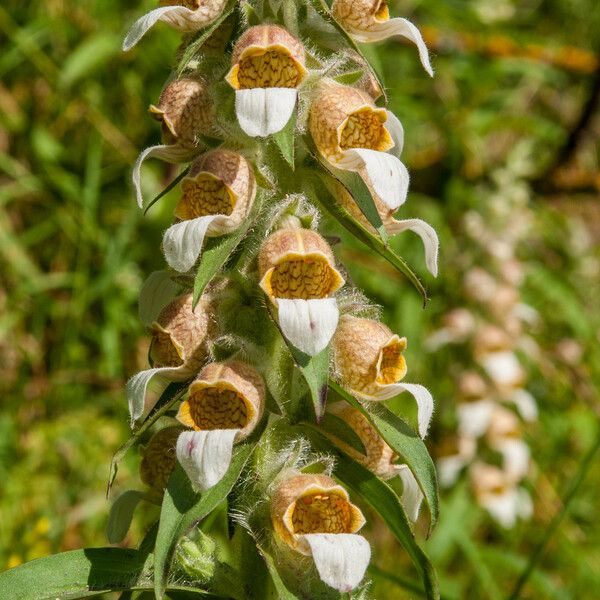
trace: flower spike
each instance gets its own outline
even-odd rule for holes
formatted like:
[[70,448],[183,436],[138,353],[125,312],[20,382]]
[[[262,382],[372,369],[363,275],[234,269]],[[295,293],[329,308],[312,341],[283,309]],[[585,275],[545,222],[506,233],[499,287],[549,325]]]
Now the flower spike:
[[132,427],[151,410],[167,386],[174,381],[184,381],[192,377],[197,373],[208,356],[207,341],[211,327],[212,301],[207,294],[201,298],[196,308],[192,310],[192,294],[187,294],[177,298],[165,307],[151,327],[152,337],[150,355],[154,368],[137,373],[128,381],[126,389]]
[[433,78],[433,70],[431,66],[427,48],[420,32],[416,26],[405,18],[395,18],[391,20],[387,0],[334,0],[332,7],[334,17],[351,35],[357,41],[366,43],[384,40],[394,36],[401,36],[414,43],[417,47],[421,63],[428,74]]
[[379,401],[389,399],[407,390],[416,400],[418,409],[418,429],[421,437],[426,437],[434,406],[433,399],[430,393],[424,386],[418,384],[400,383],[407,371],[406,362],[402,354],[407,344],[406,339],[394,334],[383,324],[374,320],[358,318],[345,314],[340,320],[333,342],[334,358],[341,385],[352,394],[362,399]]
[[254,201],[256,188],[253,172],[247,160],[239,154],[225,149],[218,149],[203,155],[193,164],[189,173],[182,182],[183,194],[175,210],[175,215],[180,221],[170,227],[165,233],[163,239],[163,248],[167,263],[178,272],[186,272],[194,266],[200,256],[205,236],[214,237],[230,233],[240,226],[247,217]]
[[157,22],[161,21],[184,33],[195,32],[207,26],[216,19],[224,10],[227,0],[161,0],[161,7],[155,9],[144,15],[135,22],[127,33],[122,46],[123,51],[127,51],[137,44],[140,40]]
[[245,133],[252,137],[266,137],[283,129],[293,114],[297,100],[297,90],[306,76],[304,47],[301,42],[284,29],[274,25],[258,25],[247,30],[238,40],[233,51],[232,66],[225,78],[236,92],[236,113],[240,126]]
[[271,501],[271,518],[274,530],[278,540],[300,553],[312,556],[320,576],[325,583],[341,592],[348,592],[358,586],[363,577],[370,559],[370,546],[362,536],[356,534],[366,522],[359,508],[351,503],[347,491],[327,475],[297,474],[283,480],[276,490]]
[[278,310],[278,320],[283,334],[296,348],[311,356],[318,354],[327,346],[333,335],[337,326],[339,313],[336,301],[332,295],[344,285],[344,279],[335,266],[335,259],[329,246],[319,234],[311,230],[298,228],[286,228],[273,233],[262,245],[259,256],[260,286]]

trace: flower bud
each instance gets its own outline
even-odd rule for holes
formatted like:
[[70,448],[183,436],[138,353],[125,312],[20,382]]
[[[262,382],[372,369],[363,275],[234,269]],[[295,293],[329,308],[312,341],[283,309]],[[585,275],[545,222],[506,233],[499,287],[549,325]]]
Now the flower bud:
[[232,67],[225,78],[236,92],[236,113],[240,126],[246,134],[252,137],[265,137],[283,129],[292,115],[296,105],[298,88],[306,76],[304,47],[300,41],[283,28],[271,24],[255,26],[249,29],[240,37],[235,46],[232,57]]
[[370,559],[370,546],[362,536],[355,534],[364,526],[365,520],[360,509],[351,503],[347,491],[327,475],[297,474],[286,479],[278,486],[271,500],[271,518],[274,531],[278,539],[294,550],[306,555],[311,555],[321,578],[325,583],[341,592],[347,592],[355,588],[363,578]]
[[219,149],[204,154],[194,162],[189,173],[182,182],[183,194],[175,210],[175,216],[183,221],[174,224],[163,235],[163,247],[167,263],[176,271],[187,272],[195,265],[201,254],[205,236],[213,237],[230,233],[239,227],[248,216],[256,195],[256,187],[252,168],[246,159],[238,153],[223,149]]
[[344,283],[344,279],[336,268],[333,254],[329,246],[319,234],[311,230],[299,228],[285,228],[277,231],[267,238],[261,247],[259,255],[259,272],[261,279],[260,286],[278,309],[278,321],[283,334],[296,348],[311,356],[318,354],[327,346],[336,329],[339,316],[336,300],[332,296]]
[[163,90],[160,96],[158,105],[150,105],[149,112],[162,124],[163,144],[168,145],[178,145],[185,148],[194,148],[197,144],[197,136],[201,134],[209,135],[213,132],[214,112],[207,90],[206,85],[200,78],[184,77],[169,83]]
[[135,45],[155,23],[161,21],[182,32],[195,32],[205,27],[215,20],[223,11],[228,0],[160,0],[160,8],[151,11],[136,21],[127,34],[123,43],[123,50],[127,51]]
[[211,363],[204,367],[190,387],[188,398],[181,405],[177,418],[182,424],[195,430],[237,429],[236,441],[242,440],[252,432],[263,414],[265,390],[262,377],[252,366],[238,361],[232,361],[224,363]]
[[430,63],[427,49],[421,34],[415,25],[403,18],[390,19],[390,15],[387,0],[334,0],[332,7],[333,16],[358,42],[373,42],[382,40],[395,36],[402,36],[414,43],[417,47],[422,64],[429,75],[434,76]]
[[202,297],[194,310],[192,306],[193,300],[191,293],[178,297],[163,309],[151,327],[153,337],[150,349],[150,357],[155,367],[178,367],[189,376],[198,371],[208,356],[207,340],[211,326],[211,300],[206,297]]
[[183,430],[181,426],[171,426],[160,430],[153,435],[143,451],[142,460],[140,466],[140,475],[142,482],[157,492],[162,492],[166,487],[177,460],[175,450],[178,437]]

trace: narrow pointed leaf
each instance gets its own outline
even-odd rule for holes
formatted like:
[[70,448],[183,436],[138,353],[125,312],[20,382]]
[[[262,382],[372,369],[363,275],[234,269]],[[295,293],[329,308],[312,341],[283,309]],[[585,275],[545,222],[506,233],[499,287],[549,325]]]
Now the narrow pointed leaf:
[[186,474],[178,464],[175,469],[168,484],[163,501],[159,528],[154,553],[154,581],[156,598],[163,598],[172,559],[178,542],[196,523],[204,518],[218,506],[224,502],[237,480],[253,449],[252,444],[242,444],[237,446],[232,458],[229,469],[223,478],[213,487],[202,494],[195,493]]
[[345,421],[332,413],[326,412],[318,426],[321,430],[345,443],[361,454],[366,456],[367,452],[365,447],[359,436],[356,433]]
[[297,113],[295,110],[284,128],[280,131],[274,134],[273,133],[273,138],[279,149],[283,157],[293,170],[295,169],[295,131],[297,119]]
[[277,569],[276,563],[273,557],[263,548],[259,546],[259,551],[266,564],[279,599],[282,600],[300,600],[298,596],[294,595],[286,586],[282,578]]
[[189,173],[191,166],[189,166],[184,169],[157,195],[148,203],[144,209],[144,215],[148,212],[150,208],[179,184],[185,177]]
[[412,428],[399,417],[380,404],[374,407],[373,413],[367,412],[360,402],[348,393],[336,382],[330,381],[330,387],[352,406],[360,411],[376,429],[389,446],[400,456],[400,462],[406,463],[417,481],[423,493],[431,515],[430,524],[430,531],[434,528],[437,522],[439,511],[439,502],[436,470],[432,460],[422,439]]

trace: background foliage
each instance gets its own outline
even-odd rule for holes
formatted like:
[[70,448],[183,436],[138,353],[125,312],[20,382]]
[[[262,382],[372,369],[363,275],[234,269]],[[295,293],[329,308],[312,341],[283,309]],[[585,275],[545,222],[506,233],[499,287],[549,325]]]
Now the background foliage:
[[[145,333],[137,318],[136,299],[143,277],[163,263],[156,248],[173,204],[165,200],[144,218],[135,209],[129,181],[131,166],[140,148],[156,142],[159,133],[143,108],[158,96],[179,38],[166,28],[152,34],[129,56],[119,51],[123,31],[152,1],[134,5],[118,0],[6,2],[0,6],[0,399],[0,569],[56,551],[105,543],[104,530],[108,509],[105,487],[111,455],[128,434],[123,382],[144,364]],[[529,370],[530,389],[540,404],[540,420],[526,430],[534,464],[527,484],[535,503],[533,519],[505,532],[474,504],[465,481],[443,496],[440,527],[425,546],[439,571],[444,598],[506,598],[557,514],[562,514],[564,498],[598,432],[600,234],[598,201],[600,117],[591,118],[578,138],[577,125],[594,84],[599,87],[600,14],[594,0],[465,1],[423,2],[406,0],[393,5],[393,13],[408,16],[423,27],[434,56],[436,80],[427,81],[411,50],[395,42],[368,51],[388,85],[392,106],[406,128],[405,160],[413,177],[410,213],[434,224],[442,240],[441,278],[430,286],[431,301],[425,312],[417,295],[381,261],[344,235],[338,249],[357,283],[384,308],[387,324],[409,338],[407,357],[412,380],[427,382],[438,402],[438,420],[431,443],[444,439],[446,421],[455,401],[452,349],[429,353],[423,345],[450,307],[467,305],[460,283],[466,266],[487,260],[466,237],[461,220],[467,209],[487,214],[495,190],[493,176],[520,146],[533,166],[526,185],[532,235],[519,250],[527,272],[522,295],[541,317],[529,333],[540,352],[523,358]],[[596,517],[600,467],[594,462],[523,592],[522,598],[578,600],[600,583],[600,528]],[[416,598],[400,579],[415,577],[406,556],[375,520],[368,535],[375,545],[373,597]],[[393,243],[412,265],[421,265],[420,245],[408,234]],[[152,191],[159,191],[174,173],[158,162],[148,169]],[[117,489],[130,486],[138,459],[130,454],[118,474]],[[152,515],[139,513],[128,542],[138,543]],[[576,340],[582,354],[573,362],[564,355],[565,340]]]

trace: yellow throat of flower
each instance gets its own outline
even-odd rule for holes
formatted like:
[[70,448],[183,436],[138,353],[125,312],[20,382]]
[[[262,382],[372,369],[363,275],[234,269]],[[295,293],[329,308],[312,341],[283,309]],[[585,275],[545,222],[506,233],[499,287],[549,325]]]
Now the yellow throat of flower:
[[197,430],[234,429],[244,429],[253,418],[255,413],[254,407],[243,394],[228,382],[223,381],[214,383],[196,382],[190,387],[189,397],[181,406],[178,416],[178,420],[187,426]]
[[376,377],[376,383],[383,385],[395,383],[399,381],[406,375],[407,369],[406,362],[403,353],[407,346],[406,338],[401,338],[395,334],[386,345],[381,350],[376,367],[377,376]]
[[350,114],[342,123],[338,129],[338,135],[339,145],[342,150],[348,150],[354,148],[365,148],[385,152],[393,147],[394,143],[389,133],[384,125],[387,119],[387,114],[385,110],[381,109],[373,108],[369,106],[363,106]]
[[288,253],[278,261],[276,265],[266,273],[262,283],[263,288],[270,297],[290,299],[319,299],[328,297],[343,285],[344,281],[340,274],[331,264],[328,258],[319,253],[302,254],[298,253]]
[[165,428],[157,432],[150,440],[143,452],[143,457],[140,466],[140,476],[142,481],[151,488],[157,490],[163,490],[166,486],[176,463],[176,447],[177,439],[182,430],[180,426],[174,426]]
[[241,55],[238,63],[234,65],[227,76],[227,80],[234,89],[275,88],[297,88],[306,75],[306,71],[302,64],[295,59],[289,49],[279,44],[274,44],[266,47],[252,46],[248,47]]
[[183,195],[175,209],[175,216],[183,221],[209,215],[221,214],[230,216],[234,209],[237,199],[234,193],[222,180],[208,172],[203,172],[192,178],[187,178],[182,182]]
[[351,533],[353,517],[350,502],[336,491],[322,492],[309,492],[297,499],[291,513],[291,522],[294,534],[329,533]]
[[150,348],[150,357],[154,366],[159,367],[178,367],[184,364],[185,360],[183,347],[173,338],[172,334],[157,323],[152,324],[153,333],[153,337]]
[[378,6],[374,15],[374,18],[378,21],[383,22],[381,21],[386,21],[390,19],[390,15],[389,8],[387,0],[381,0]]

